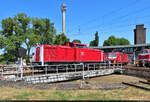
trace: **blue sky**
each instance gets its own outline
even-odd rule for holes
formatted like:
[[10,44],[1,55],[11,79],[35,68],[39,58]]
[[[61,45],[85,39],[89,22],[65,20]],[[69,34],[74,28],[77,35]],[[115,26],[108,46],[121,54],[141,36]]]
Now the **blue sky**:
[[[83,42],[81,43],[89,44],[90,41],[94,39],[94,35],[97,30],[99,33],[99,44],[101,47],[103,43],[110,35],[114,35],[117,37],[124,37],[128,39],[131,43],[132,44],[134,44],[134,36],[133,29],[135,28],[136,24],[144,24],[147,29],[146,33],[147,33],[146,37],[147,35],[146,43],[150,43],[150,11],[150,0],[0,0],[0,21],[5,18],[10,17],[12,17],[18,13],[26,13],[28,16],[33,17],[46,18],[50,18],[51,21],[55,23],[55,27],[57,31],[57,33],[60,33],[62,28],[61,7],[61,3],[65,3],[67,7],[66,16],[66,35],[70,38],[71,42],[74,39],[79,39]],[[0,27],[1,29],[1,24]]]

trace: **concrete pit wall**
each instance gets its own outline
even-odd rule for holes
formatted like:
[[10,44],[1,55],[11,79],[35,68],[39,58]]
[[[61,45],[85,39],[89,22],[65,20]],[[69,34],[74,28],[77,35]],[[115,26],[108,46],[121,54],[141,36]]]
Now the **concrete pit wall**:
[[123,72],[123,74],[127,75],[131,75],[144,78],[148,78],[146,79],[150,78],[150,70],[141,70],[129,69],[125,69]]

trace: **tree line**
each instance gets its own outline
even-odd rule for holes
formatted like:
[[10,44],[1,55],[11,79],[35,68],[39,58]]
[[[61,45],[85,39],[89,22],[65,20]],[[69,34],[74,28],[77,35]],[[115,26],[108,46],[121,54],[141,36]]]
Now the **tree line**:
[[[26,59],[28,63],[29,61],[31,49],[33,46],[34,48],[36,44],[44,44],[59,45],[59,44],[63,45],[67,42],[70,42],[70,39],[64,34],[56,34],[56,30],[54,26],[54,22],[51,22],[49,18],[40,18],[34,17],[32,18],[28,16],[24,13],[18,13],[17,15],[3,19],[1,23],[0,38],[0,49],[2,49],[4,50],[3,59],[1,57],[0,62],[1,60],[16,61],[19,56],[18,49],[22,47],[26,49],[27,51],[27,55],[26,53],[25,59]],[[119,45],[126,44],[130,44],[129,41],[123,38],[119,39],[114,37],[115,36],[112,36],[105,40],[103,45],[106,46],[116,45],[121,44]],[[89,46],[98,46],[99,40],[98,32],[96,31],[94,40],[90,42]],[[71,42],[80,43],[81,43],[81,41],[77,39],[75,39]]]
[[[122,45],[130,45],[130,43],[127,39],[123,38],[118,38],[113,35],[110,36],[110,38],[109,36],[107,40],[105,40],[104,39],[103,46],[109,46]],[[95,34],[95,38],[92,42],[91,40],[89,46],[98,46],[99,44],[99,39],[98,32],[97,30]]]

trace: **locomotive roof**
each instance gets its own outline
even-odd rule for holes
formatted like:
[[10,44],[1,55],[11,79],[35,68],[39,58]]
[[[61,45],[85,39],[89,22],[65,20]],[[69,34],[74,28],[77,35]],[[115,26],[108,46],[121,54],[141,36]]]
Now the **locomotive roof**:
[[[87,44],[76,43],[72,42],[67,42],[70,44],[76,44],[80,45],[87,46]],[[54,46],[54,45],[42,44],[37,44],[37,46],[42,46],[43,45],[50,46]],[[61,46],[66,46],[67,44],[66,42],[66,45],[58,45]],[[58,46],[57,44],[56,46]]]
[[130,48],[135,47],[141,47],[146,46],[144,47],[149,46],[150,46],[150,43],[146,43],[148,44],[142,44],[128,45],[123,45],[109,46],[99,46],[93,47],[95,46],[89,48],[98,48],[102,49],[115,48],[128,48],[132,47]]
[[86,45],[87,47],[87,44],[76,43],[72,42],[68,42],[68,43],[73,44],[84,45],[85,46]]
[[108,52],[108,54],[114,54],[112,53],[120,54],[118,53],[123,54],[126,55],[124,53],[120,52]]
[[46,47],[58,47],[56,46],[60,47],[65,48],[71,48],[69,46],[63,45],[65,46],[61,45],[53,45],[41,44],[36,45],[38,46],[42,46],[42,45]]

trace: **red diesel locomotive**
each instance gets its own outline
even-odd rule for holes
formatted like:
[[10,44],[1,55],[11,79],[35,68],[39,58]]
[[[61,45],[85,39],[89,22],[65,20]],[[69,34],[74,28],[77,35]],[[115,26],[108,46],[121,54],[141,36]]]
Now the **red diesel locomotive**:
[[141,66],[150,66],[150,49],[143,49],[138,55],[138,65]]
[[37,45],[36,49],[35,58],[35,62],[41,64],[41,65],[48,64],[62,64],[66,63],[70,64],[77,63],[96,63],[103,62],[103,52],[100,50],[89,48],[88,49],[86,44],[74,43],[66,43],[66,45],[65,46],[59,45],[55,46],[51,45],[43,45],[41,44]]
[[[118,52],[109,52],[107,55],[107,59],[105,58],[107,60],[112,62],[110,63],[119,63],[126,64],[130,62],[129,57],[128,59],[128,55]],[[106,55],[105,54],[105,56],[106,56]]]

